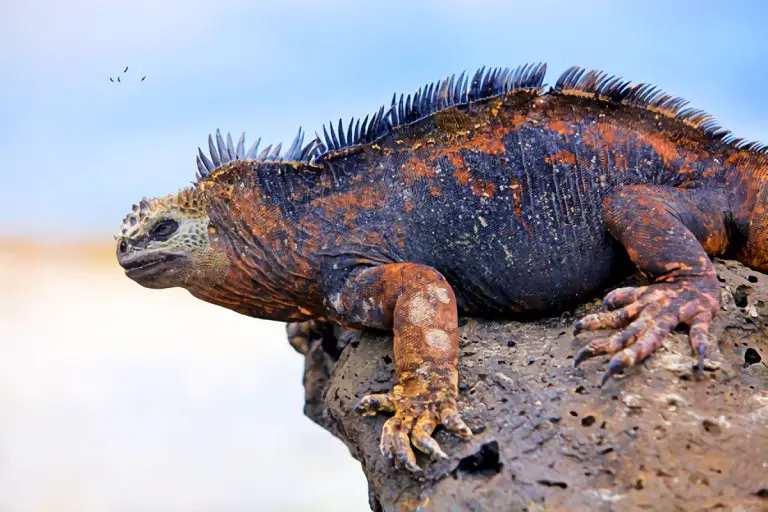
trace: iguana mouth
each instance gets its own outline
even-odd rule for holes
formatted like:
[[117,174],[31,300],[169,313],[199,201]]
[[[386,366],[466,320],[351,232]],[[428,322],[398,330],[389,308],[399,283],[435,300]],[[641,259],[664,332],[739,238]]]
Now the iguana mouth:
[[128,260],[119,262],[125,271],[127,276],[131,278],[139,278],[171,268],[178,267],[179,260],[188,260],[187,256],[169,253],[153,253]]

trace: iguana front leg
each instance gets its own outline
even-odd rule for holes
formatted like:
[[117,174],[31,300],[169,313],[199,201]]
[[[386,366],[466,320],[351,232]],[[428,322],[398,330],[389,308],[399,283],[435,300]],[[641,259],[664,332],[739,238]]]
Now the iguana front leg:
[[703,366],[709,326],[720,305],[719,287],[714,267],[707,254],[723,254],[728,244],[726,225],[727,201],[718,191],[703,191],[647,186],[628,186],[619,188],[604,201],[603,218],[609,231],[626,249],[631,259],[654,283],[648,286],[616,289],[607,295],[604,302],[607,312],[587,316],[575,324],[575,333],[604,329],[622,329],[613,335],[596,338],[578,352],[573,363],[577,365],[587,358],[602,354],[612,354],[603,382],[620,369],[638,364],[658,348],[669,333],[679,324],[689,324],[689,340],[699,359],[699,371]]
[[458,350],[458,329],[457,308],[453,290],[442,275],[430,267],[409,263],[401,263],[369,268],[359,272],[348,280],[344,290],[328,299],[329,304],[342,321],[358,325],[394,331],[394,351],[397,382],[390,393],[368,395],[361,399],[354,409],[360,414],[373,415],[379,412],[391,412],[395,414],[383,425],[380,448],[383,455],[396,459],[411,471],[419,471],[411,444],[421,451],[432,456],[446,456],[431,435],[437,425],[441,424],[453,433],[464,438],[470,438],[472,434],[457,412],[458,376],[457,372]]

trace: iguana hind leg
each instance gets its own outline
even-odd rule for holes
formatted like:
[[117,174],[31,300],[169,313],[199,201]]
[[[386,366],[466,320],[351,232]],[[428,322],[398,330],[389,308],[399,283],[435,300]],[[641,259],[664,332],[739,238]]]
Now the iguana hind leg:
[[373,415],[379,412],[395,413],[383,425],[380,448],[383,455],[396,459],[410,471],[420,471],[411,445],[433,457],[446,456],[431,434],[438,425],[442,425],[455,434],[464,438],[472,437],[472,433],[462,420],[457,410],[458,376],[457,370],[458,350],[457,331],[458,327],[457,310],[454,292],[443,276],[430,267],[408,263],[397,263],[363,270],[350,280],[341,294],[330,301],[338,312],[346,321],[376,328],[391,328],[394,332],[394,351],[397,382],[390,393],[367,395],[361,399],[354,409],[360,414]]
[[574,361],[576,365],[588,358],[604,354],[612,355],[602,382],[621,369],[636,365],[660,347],[667,335],[679,324],[688,324],[690,342],[699,360],[698,367],[702,370],[710,323],[720,304],[718,283],[714,267],[707,254],[721,254],[727,247],[726,219],[727,205],[725,198],[716,191],[692,191],[667,187],[641,186],[628,186],[619,188],[604,201],[603,217],[609,231],[626,249],[631,259],[654,283],[648,286],[616,289],[607,295],[604,302],[607,311],[586,316],[575,324],[575,334],[602,329],[620,329],[616,334],[595,338],[577,353]]

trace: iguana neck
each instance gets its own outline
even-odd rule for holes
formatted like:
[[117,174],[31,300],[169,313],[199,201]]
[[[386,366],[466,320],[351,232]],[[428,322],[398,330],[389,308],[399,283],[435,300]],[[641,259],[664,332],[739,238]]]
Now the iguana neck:
[[238,181],[234,173],[229,180],[223,179],[207,193],[206,207],[211,223],[209,234],[212,249],[228,261],[227,271],[216,284],[192,285],[187,289],[196,297],[252,317],[281,321],[292,321],[308,319],[319,315],[321,304],[319,286],[316,280],[317,270],[308,255],[313,251],[296,251],[296,241],[304,238],[301,227],[285,216],[282,208],[267,203],[269,195],[253,176],[257,171],[248,169]]
[[234,311],[251,317],[285,322],[306,320],[320,316],[319,311],[315,308],[307,308],[301,305],[294,299],[292,294],[283,292],[278,288],[263,283],[255,283],[241,266],[235,265],[230,268],[224,280],[214,287],[198,286],[194,285],[186,288],[192,295],[202,300]]

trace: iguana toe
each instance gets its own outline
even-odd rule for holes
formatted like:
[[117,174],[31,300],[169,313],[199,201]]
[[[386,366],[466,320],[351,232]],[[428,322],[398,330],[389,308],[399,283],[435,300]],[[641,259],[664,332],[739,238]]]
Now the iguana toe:
[[292,322],[286,324],[286,332],[289,343],[296,351],[303,355],[307,354],[309,350],[314,324],[314,320],[309,320],[302,322]]
[[358,414],[365,416],[370,416],[375,415],[380,412],[395,412],[395,406],[390,392],[385,394],[373,394],[364,396],[355,406],[354,409]]

